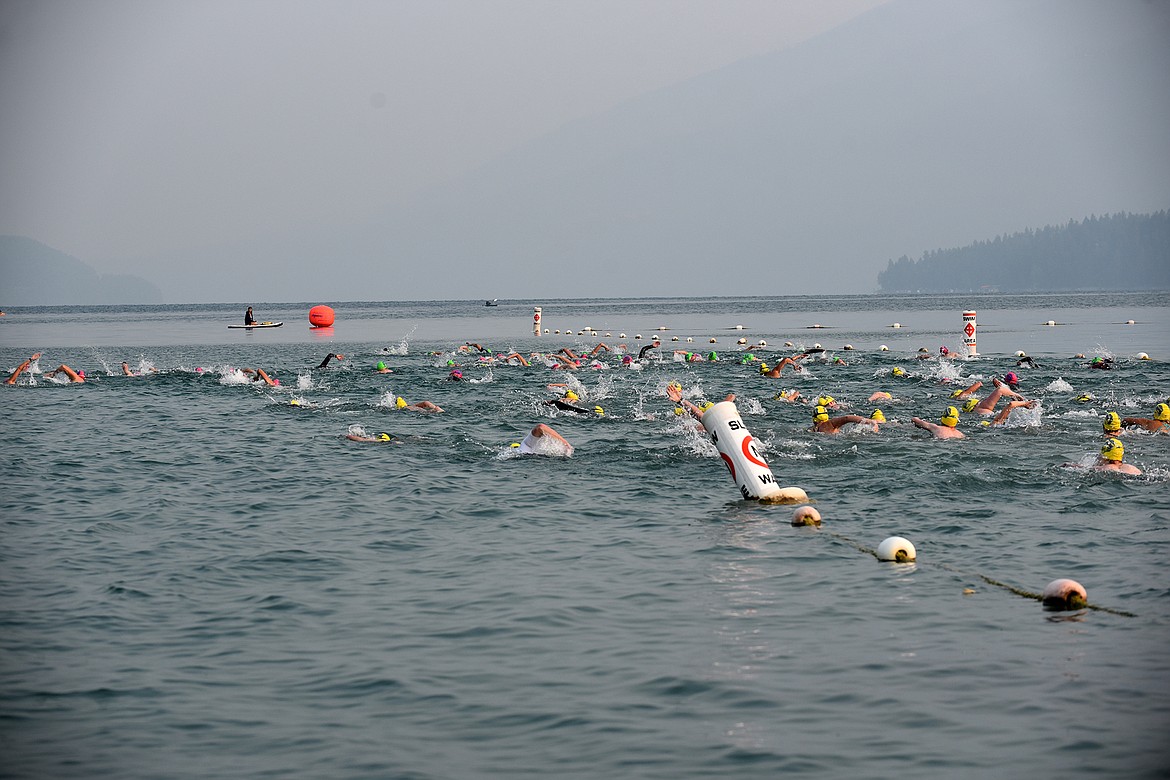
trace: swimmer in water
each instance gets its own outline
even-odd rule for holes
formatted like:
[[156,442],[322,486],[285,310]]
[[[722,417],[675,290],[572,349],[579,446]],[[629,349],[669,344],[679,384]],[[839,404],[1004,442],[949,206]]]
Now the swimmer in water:
[[401,440],[396,436],[392,434],[384,432],[380,432],[371,436],[366,436],[350,433],[345,437],[349,440],[358,442],[379,443],[387,443],[402,444]]
[[642,347],[638,354],[638,360],[642,360],[646,355],[649,352],[660,347],[662,342],[655,336],[651,344]]
[[849,424],[869,425],[875,433],[879,430],[879,424],[876,419],[863,417],[859,415],[851,414],[830,418],[827,407],[819,405],[814,408],[812,430],[826,434],[839,434],[842,427]]
[[1102,420],[1102,431],[1106,437],[1111,437],[1121,434],[1122,422],[1118,413],[1114,412],[1108,412]]
[[1170,433],[1170,406],[1166,403],[1161,403],[1156,407],[1153,418],[1124,418],[1119,422],[1123,428],[1137,428],[1152,433]]
[[384,361],[379,361],[375,366],[374,371],[377,373],[393,373],[392,369],[388,368]]
[[[131,370],[127,362],[123,361],[121,365],[122,371],[124,376],[141,376],[143,372],[135,372]],[[153,367],[148,370],[152,373],[156,373],[159,371]]]
[[443,409],[429,400],[420,401],[414,404],[407,403],[403,397],[396,397],[395,408],[411,411],[434,413],[443,413]]
[[321,369],[327,367],[330,361],[334,359],[340,361],[344,359],[344,354],[335,354],[331,353],[331,354],[326,355],[316,368]]
[[1027,400],[998,379],[992,379],[995,387],[991,394],[974,406],[973,411],[982,415],[991,415],[995,414],[995,408],[1001,397],[1013,398],[1017,400]]
[[1135,476],[1144,473],[1137,467],[1123,462],[1124,450],[1122,442],[1116,438],[1109,438],[1102,447],[1098,461],[1093,468],[1102,471],[1112,471]]
[[245,374],[253,377],[253,381],[257,382],[262,381],[269,386],[279,386],[279,380],[269,376],[263,369],[256,369],[244,368],[240,370]]
[[[690,414],[700,421],[706,409],[715,404],[709,403],[702,407],[700,407],[682,397],[682,390],[681,385],[674,383],[669,383],[666,388],[666,394],[668,398],[690,413]],[[734,402],[736,396],[732,393],[729,393],[724,400],[730,402]]]
[[1002,425],[1006,423],[1012,411],[1017,408],[1034,408],[1038,405],[1038,401],[1034,400],[1029,400],[1025,401],[1019,400],[1011,400],[1008,404],[994,419],[990,425],[997,426]]
[[9,377],[5,380],[5,384],[11,385],[15,385],[21,373],[28,369],[30,365],[40,357],[42,353],[38,352],[32,355],[17,367]]
[[1040,367],[1032,357],[1023,354],[1018,360],[1016,364],[1017,367],[1022,367],[1026,366],[1030,368],[1038,369]]
[[521,454],[535,454],[566,457],[571,457],[574,449],[570,443],[550,426],[542,423],[536,425],[522,441],[517,445]]
[[582,361],[589,357],[595,357],[601,350],[609,351],[613,351],[606,343],[602,342],[593,348],[592,352],[577,354],[569,348],[563,348],[558,351],[574,361]]
[[952,438],[957,439],[964,438],[964,434],[957,429],[958,417],[958,410],[952,406],[948,406],[940,420],[940,425],[914,416],[911,421],[915,426],[931,432],[935,438],[946,439]]
[[982,386],[982,381],[976,381],[972,384],[963,390],[957,390],[951,393],[951,399],[962,400],[972,397]]
[[45,373],[46,377],[55,376],[60,373],[65,373],[69,378],[72,383],[84,383],[86,379],[85,371],[75,371],[69,366],[62,364],[56,369]]
[[809,353],[806,352],[783,358],[774,366],[769,369],[765,364],[761,364],[760,372],[762,376],[766,376],[772,378],[779,378],[784,367],[791,366],[795,372],[799,373],[804,371],[803,366],[797,361],[808,357]]

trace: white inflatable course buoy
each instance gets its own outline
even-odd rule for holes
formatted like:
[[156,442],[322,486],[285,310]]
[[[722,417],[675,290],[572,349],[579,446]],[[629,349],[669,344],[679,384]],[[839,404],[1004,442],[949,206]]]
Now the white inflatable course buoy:
[[702,414],[701,423],[712,439],[744,499],[753,499],[768,503],[808,503],[808,497],[803,489],[796,487],[780,487],[738,412],[736,405],[729,400],[714,404]]

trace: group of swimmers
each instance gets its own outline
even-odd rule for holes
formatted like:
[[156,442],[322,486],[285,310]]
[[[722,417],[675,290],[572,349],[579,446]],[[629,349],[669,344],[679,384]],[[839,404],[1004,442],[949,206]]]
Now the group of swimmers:
[[[1038,400],[1025,398],[1019,391],[1019,376],[1011,370],[1002,379],[992,378],[993,390],[982,398],[976,397],[984,383],[979,380],[950,394],[956,405],[948,405],[937,422],[914,416],[910,423],[940,439],[963,439],[965,435],[958,425],[964,412],[993,419],[982,421],[982,426],[1004,426],[1015,410],[1037,408]],[[467,342],[450,353],[448,380],[461,382],[465,377],[455,358],[474,355],[478,363],[530,366],[534,359],[553,369],[576,369],[588,366],[599,367],[601,352],[621,353],[621,365],[630,367],[635,361],[623,343],[615,350],[603,342],[586,352],[564,347],[554,352],[533,352],[530,359],[516,352],[496,352],[475,342]],[[1106,439],[1095,468],[1129,474],[1142,474],[1140,468],[1124,462],[1124,446],[1118,436],[1127,428],[1153,433],[1170,433],[1170,406],[1163,402],[1156,407],[1151,418],[1121,416],[1109,411],[1102,426]],[[857,414],[832,414],[842,406],[830,395],[819,395],[813,405],[810,430],[823,434],[837,434],[850,425],[877,431],[888,421],[880,408],[875,408],[868,417]],[[786,367],[799,374],[806,370],[803,363],[811,359],[831,364],[830,355],[817,348],[783,357],[771,367],[746,351],[737,362],[759,362],[759,372],[762,377],[779,378]],[[559,397],[544,402],[560,410],[581,414],[605,416],[604,408],[586,403],[564,382],[547,386],[562,393]],[[571,446],[558,432],[543,424],[531,430],[519,447],[522,452],[540,452],[539,440],[558,441],[558,454],[571,453]],[[432,413],[444,412],[439,405],[427,400],[409,403],[401,397],[394,398],[395,409]],[[688,411],[699,418],[703,409],[682,398],[673,385],[667,387],[667,396],[678,405],[676,412]],[[242,368],[241,373],[269,386],[279,386],[279,380],[261,368]],[[85,383],[86,373],[63,364],[44,375],[64,374],[71,383]],[[371,436],[351,432],[350,440],[388,443],[400,441],[393,434],[381,433]],[[35,352],[11,373],[5,383],[12,385],[42,355]],[[675,361],[719,360],[715,352],[704,355],[676,350]],[[773,399],[788,403],[805,403],[798,390],[779,391]],[[657,339],[640,349],[637,361],[643,361],[650,352],[661,347],[661,341]],[[344,354],[328,353],[315,368],[326,369],[332,361],[344,361]],[[871,403],[894,399],[891,393],[880,391],[869,396]],[[1016,363],[1017,367],[1035,367],[1037,362],[1025,356]],[[378,373],[392,373],[384,361],[378,361],[373,370]],[[906,371],[896,365],[890,373],[893,378],[907,377]],[[121,366],[123,375],[138,376],[124,361]],[[952,354],[943,346],[939,358],[949,358]],[[1104,362],[1089,362],[1088,367],[1099,368]]]

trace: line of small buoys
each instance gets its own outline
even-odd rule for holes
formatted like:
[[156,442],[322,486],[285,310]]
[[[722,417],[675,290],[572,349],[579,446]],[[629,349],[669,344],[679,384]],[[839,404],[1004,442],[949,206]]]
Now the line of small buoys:
[[[1040,601],[1046,609],[1054,611],[1070,611],[1089,609],[1127,617],[1137,617],[1134,613],[1122,610],[1090,604],[1084,587],[1073,579],[1062,578],[1050,582],[1040,594],[1023,589],[978,573],[972,574],[986,583],[1026,598]],[[897,536],[886,537],[875,549],[867,547],[839,533],[827,532],[835,539],[847,544],[862,553],[873,556],[879,561],[902,564],[917,563],[916,547],[907,539]],[[793,512],[791,524],[795,527],[813,526],[819,528],[822,523],[821,513],[815,508],[807,505],[797,507]],[[969,573],[942,563],[937,563],[938,568],[964,575]],[[974,592],[968,589],[963,592],[968,595]]]

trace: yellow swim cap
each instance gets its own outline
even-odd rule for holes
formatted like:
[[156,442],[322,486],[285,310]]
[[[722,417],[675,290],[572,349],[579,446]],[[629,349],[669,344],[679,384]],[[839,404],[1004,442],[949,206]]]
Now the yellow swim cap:
[[819,397],[817,401],[818,405],[827,407],[834,403],[835,399],[831,396],[827,395],[824,395]]
[[1119,462],[1123,459],[1124,449],[1122,442],[1116,438],[1111,438],[1106,441],[1101,450],[1101,457],[1106,460]]
[[828,411],[822,404],[815,407],[813,421],[817,423],[827,421],[829,418]]
[[1116,432],[1121,430],[1121,421],[1117,412],[1110,412],[1106,414],[1102,424],[1104,432]]
[[975,398],[969,398],[964,402],[962,409],[965,412],[969,412],[973,411],[978,404],[979,400]]
[[964,390],[956,389],[950,394],[950,398],[955,399],[959,398],[962,394]]
[[870,420],[871,419],[878,422],[885,422],[886,419],[883,413],[880,409],[875,409],[870,416]]
[[770,370],[767,364],[763,362],[761,362],[759,370],[760,374],[766,373]]
[[898,367],[894,367],[892,371],[893,376],[903,376],[905,372],[902,368]]
[[700,405],[700,408],[704,411],[714,406],[714,402],[707,401]]
[[678,407],[676,406],[674,410],[675,415],[680,415],[684,414],[684,410],[682,407]]
[[291,399],[288,403],[292,406],[299,406],[301,402],[297,399]]
[[957,425],[959,414],[958,410],[953,406],[948,406],[940,420],[943,425],[954,428]]
[[518,448],[520,447],[520,443],[518,442],[514,442],[509,446],[512,448]]
[[604,416],[605,413],[602,407],[598,406],[595,406],[593,410],[594,412],[600,416]]
[[1170,406],[1165,403],[1161,403],[1156,407],[1154,419],[1161,421],[1170,421]]
[[578,400],[579,396],[574,392],[572,390],[568,390],[565,394],[565,400]]
[[395,404],[396,408],[404,408],[409,404],[400,396],[396,398]]
[[383,432],[378,434],[377,439],[380,441],[391,441],[393,438],[393,436],[387,433]]

